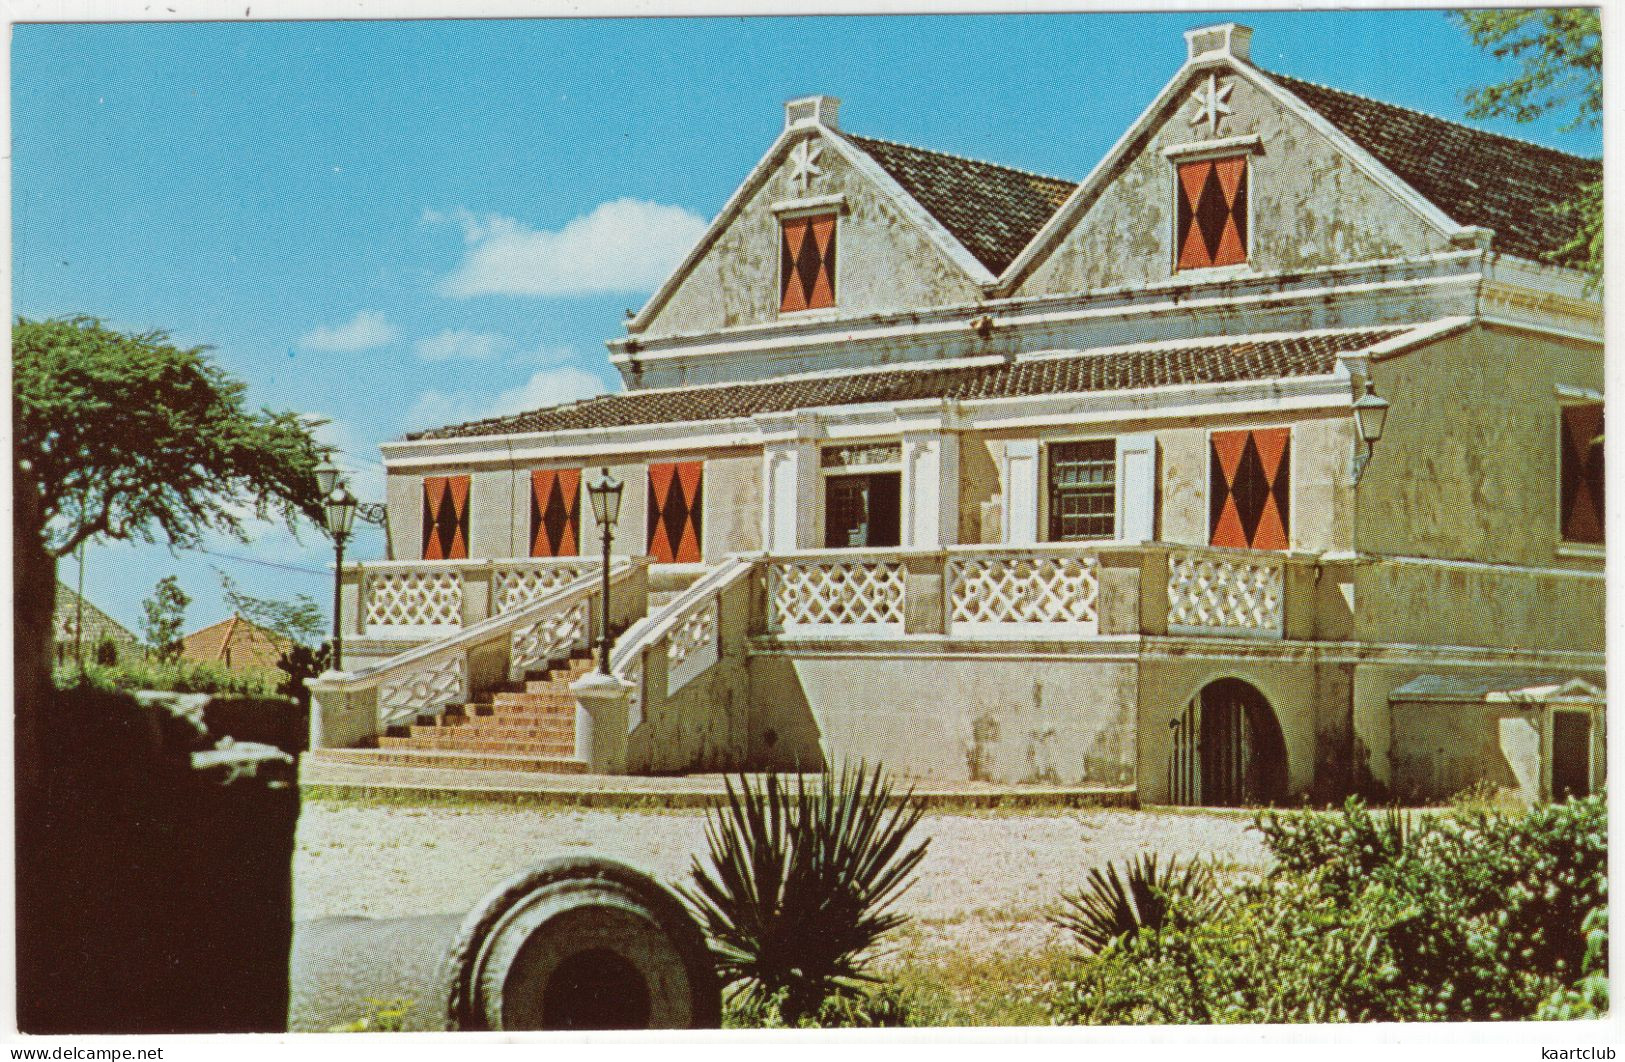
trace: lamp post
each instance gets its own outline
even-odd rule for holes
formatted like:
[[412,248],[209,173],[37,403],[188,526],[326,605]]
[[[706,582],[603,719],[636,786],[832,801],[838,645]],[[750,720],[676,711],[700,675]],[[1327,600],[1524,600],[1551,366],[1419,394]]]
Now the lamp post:
[[318,488],[324,496],[323,513],[327,530],[333,539],[335,550],[335,569],[333,603],[333,670],[342,670],[342,626],[341,603],[344,545],[351,532],[359,504],[339,478],[337,468],[325,462],[315,470]]
[[1365,393],[1352,404],[1360,439],[1365,443],[1363,451],[1356,445],[1352,475],[1353,483],[1358,484],[1373,452],[1374,443],[1382,437],[1390,403],[1375,394],[1373,381],[1369,375],[1365,377]]
[[617,523],[624,484],[611,476],[608,467],[603,467],[598,481],[589,484],[588,489],[593,514],[602,532],[602,593],[600,614],[599,661],[599,674],[609,676],[610,549],[614,528]]

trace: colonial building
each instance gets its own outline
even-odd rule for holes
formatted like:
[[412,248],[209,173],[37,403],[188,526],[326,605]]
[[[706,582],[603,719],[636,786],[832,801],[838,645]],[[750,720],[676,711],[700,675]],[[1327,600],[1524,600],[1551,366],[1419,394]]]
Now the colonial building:
[[[609,346],[624,392],[500,419],[448,426],[388,444],[389,558],[348,568],[343,586],[351,670],[317,682],[313,740],[326,758],[633,772],[810,766],[860,756],[918,777],[1052,783],[1153,802],[1238,803],[1368,791],[1437,799],[1483,779],[1537,798],[1594,788],[1603,777],[1603,366],[1600,300],[1578,270],[1556,263],[1573,224],[1551,208],[1600,178],[1599,163],[1260,69],[1249,60],[1249,29],[1231,23],[1188,32],[1188,60],[1081,184],[848,132],[831,97],[791,100],[782,131],[679,268]],[[585,649],[598,625],[597,526],[585,489],[605,469],[625,486],[612,549],[613,681],[568,681],[591,665],[546,669]]]

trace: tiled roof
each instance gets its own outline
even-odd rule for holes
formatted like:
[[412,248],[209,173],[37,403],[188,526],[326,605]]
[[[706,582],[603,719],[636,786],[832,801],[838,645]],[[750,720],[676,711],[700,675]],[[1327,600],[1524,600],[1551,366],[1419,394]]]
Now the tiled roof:
[[73,589],[58,580],[56,588],[54,615],[55,638],[65,641],[73,641],[75,624],[82,615],[85,630],[80,643],[88,649],[94,649],[103,638],[109,638],[121,646],[134,645],[139,641],[134,634],[92,603],[79,597]]
[[972,400],[1296,377],[1332,373],[1338,354],[1359,351],[1410,330],[1404,326],[1347,332],[1257,339],[1218,339],[1206,344],[1163,345],[1106,353],[1086,354],[995,364],[876,371],[837,376],[615,394],[512,416],[447,427],[411,435],[408,439],[439,439],[728,419],[806,408],[938,398]]
[[190,660],[220,664],[235,669],[250,668],[275,669],[281,656],[291,645],[288,639],[235,615],[228,619],[185,636],[182,641],[181,657]]
[[1034,174],[995,164],[843,132],[844,137],[868,154],[992,273],[998,276],[1033,238],[1076,187],[1073,182]]
[[1574,224],[1552,214],[1551,205],[1574,199],[1584,185],[1601,179],[1601,162],[1477,129],[1419,112],[1275,73],[1270,75],[1459,224],[1484,226],[1496,231],[1496,249],[1542,262],[1573,235]]

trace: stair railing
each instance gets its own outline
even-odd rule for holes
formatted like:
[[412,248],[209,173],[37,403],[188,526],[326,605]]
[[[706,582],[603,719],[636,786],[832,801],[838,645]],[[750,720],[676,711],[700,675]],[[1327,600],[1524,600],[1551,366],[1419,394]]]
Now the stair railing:
[[[627,631],[610,656],[610,673],[629,684],[628,731],[637,729],[649,704],[662,702],[696,679],[719,660],[722,648],[722,596],[739,582],[750,577],[760,558],[749,555],[734,555],[701,577],[654,614],[649,615]],[[647,682],[654,669],[650,667],[651,655],[663,655],[663,681],[651,690]]]
[[[473,695],[591,645],[604,607],[601,580],[596,571],[590,571],[571,582],[445,637],[352,672],[329,672],[307,682],[312,694],[311,748],[342,747],[366,743],[394,726],[442,713],[447,707],[468,701]],[[612,561],[610,603],[612,625],[640,618],[647,609],[648,558]]]

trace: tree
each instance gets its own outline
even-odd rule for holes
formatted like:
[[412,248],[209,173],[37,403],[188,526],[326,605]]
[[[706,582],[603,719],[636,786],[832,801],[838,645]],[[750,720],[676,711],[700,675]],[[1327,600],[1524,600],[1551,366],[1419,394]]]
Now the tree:
[[143,602],[144,617],[141,628],[151,651],[160,661],[169,662],[178,657],[182,648],[181,633],[184,627],[185,612],[192,600],[180,589],[177,576],[171,575],[159,580],[152,597]]
[[321,640],[324,627],[321,611],[316,602],[305,594],[296,594],[292,601],[259,598],[241,591],[229,576],[217,570],[222,583],[225,599],[234,612],[296,644],[309,646]]
[[166,541],[193,546],[210,530],[242,536],[250,518],[319,519],[320,500],[313,473],[323,454],[296,413],[246,409],[243,385],[209,361],[203,348],[177,349],[162,332],[121,334],[90,318],[17,322],[13,334],[14,522],[15,605],[14,652],[17,685],[18,765],[29,764],[38,744],[38,710],[49,689],[56,560],[89,539]]
[[[1470,118],[1506,117],[1526,123],[1552,112],[1573,111],[1561,131],[1598,127],[1602,114],[1600,14],[1597,8],[1546,8],[1542,9],[1491,9],[1454,12],[1453,16],[1466,29],[1475,45],[1489,50],[1496,58],[1518,60],[1522,72],[1515,77],[1466,92]],[[1603,259],[1603,196],[1601,179],[1584,187],[1576,200],[1555,204],[1552,211],[1574,225],[1573,237],[1551,257],[1554,261],[1584,267],[1596,281],[1601,279]]]

